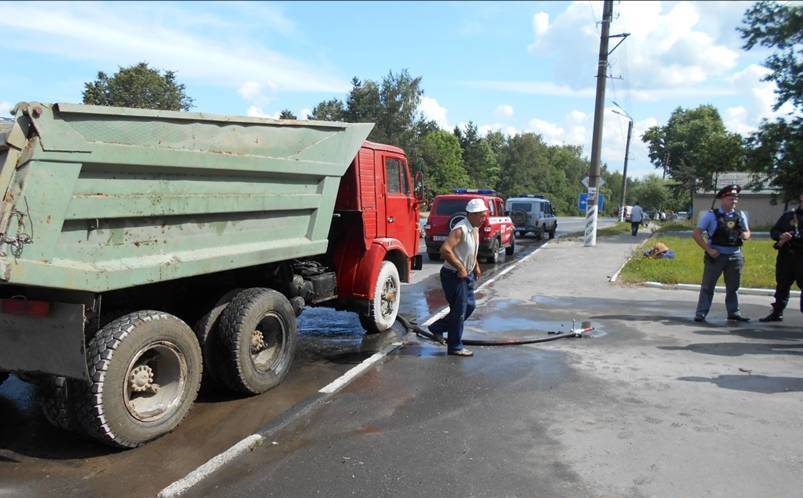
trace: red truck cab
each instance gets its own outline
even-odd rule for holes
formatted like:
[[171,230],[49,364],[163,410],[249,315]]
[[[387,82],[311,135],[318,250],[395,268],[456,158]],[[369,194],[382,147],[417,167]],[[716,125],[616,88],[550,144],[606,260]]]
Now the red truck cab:
[[496,191],[485,189],[455,189],[453,193],[438,195],[433,201],[429,216],[425,227],[425,238],[428,256],[430,260],[435,261],[440,259],[440,247],[445,240],[452,228],[466,216],[465,207],[469,200],[480,197],[485,203],[489,210],[485,220],[479,231],[480,239],[480,246],[478,256],[491,263],[497,263],[500,251],[504,248],[507,255],[512,255],[515,250],[515,240],[512,220],[505,213],[503,199],[496,195]]
[[368,332],[380,332],[391,327],[398,313],[401,282],[409,282],[411,270],[421,268],[421,257],[418,253],[420,235],[418,224],[420,203],[415,194],[407,158],[403,150],[397,147],[366,141],[342,178],[335,205],[335,217],[330,234],[330,251],[337,276],[337,291],[340,308],[357,309],[362,324]]

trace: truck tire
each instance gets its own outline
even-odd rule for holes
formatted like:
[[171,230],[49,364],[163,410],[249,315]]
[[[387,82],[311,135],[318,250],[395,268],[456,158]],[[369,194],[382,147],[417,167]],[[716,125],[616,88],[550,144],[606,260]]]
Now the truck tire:
[[500,244],[498,239],[494,239],[491,245],[489,256],[486,257],[486,262],[490,264],[497,264],[499,259]]
[[549,239],[553,239],[555,238],[556,230],[556,225],[553,229],[548,232],[548,235]]
[[53,427],[64,430],[71,431],[77,430],[78,426],[74,408],[71,404],[72,400],[69,394],[69,383],[65,377],[57,376],[48,376],[37,383],[38,390],[37,397],[42,413],[45,418]]
[[359,316],[361,324],[368,334],[381,333],[391,328],[395,322],[399,311],[401,283],[396,265],[389,261],[383,262],[374,285],[374,296],[368,314]]
[[231,391],[249,395],[262,393],[279,384],[287,376],[294,356],[296,344],[296,318],[291,304],[284,295],[274,290],[265,288],[249,288],[238,293],[222,313],[219,326],[219,332],[225,354],[225,360],[221,365],[221,380]]
[[147,310],[127,314],[107,324],[90,340],[87,351],[90,383],[76,382],[84,388],[76,393],[76,416],[80,425],[88,435],[108,445],[123,448],[136,447],[173,430],[188,413],[199,389],[202,373],[202,354],[195,335],[189,326],[175,316],[159,311]]
[[204,389],[219,390],[225,387],[221,381],[221,366],[225,361],[225,354],[219,331],[220,316],[233,299],[243,289],[233,289],[224,294],[216,303],[213,308],[203,315],[195,325],[194,330],[202,351],[203,359],[203,376],[202,384]]
[[510,244],[505,250],[506,255],[511,256],[514,254],[515,250],[516,241],[515,240],[515,236],[511,236]]

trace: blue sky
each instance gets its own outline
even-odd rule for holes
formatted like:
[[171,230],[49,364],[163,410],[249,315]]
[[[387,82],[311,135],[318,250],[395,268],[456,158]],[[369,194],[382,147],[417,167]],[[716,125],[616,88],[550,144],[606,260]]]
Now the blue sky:
[[[20,101],[80,102],[84,82],[93,80],[99,70],[112,74],[120,67],[144,61],[157,68],[174,70],[196,104],[193,111],[270,117],[287,108],[302,116],[321,100],[345,97],[352,77],[379,80],[390,71],[408,70],[414,76],[423,76],[422,111],[446,130],[473,120],[484,133],[493,128],[507,133],[538,132],[551,144],[581,144],[590,156],[595,80],[602,1],[588,2],[305,2],[282,3],[228,2],[69,3],[0,2],[1,46],[7,63],[0,84],[0,116]],[[664,124],[676,106],[716,105],[729,129],[744,134],[754,130],[762,118],[773,116],[774,85],[760,80],[766,72],[760,65],[767,52],[744,52],[736,29],[749,2],[615,2],[611,34],[628,32],[632,34],[611,56],[609,74],[623,79],[608,79],[602,159],[614,170],[622,170],[627,121],[612,112],[615,101],[633,117],[635,125],[629,173],[638,177],[654,172],[638,136],[651,125]]]

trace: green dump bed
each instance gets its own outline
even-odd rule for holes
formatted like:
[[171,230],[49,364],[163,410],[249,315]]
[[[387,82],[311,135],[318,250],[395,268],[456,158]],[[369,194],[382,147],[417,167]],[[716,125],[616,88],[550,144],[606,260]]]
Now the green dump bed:
[[27,285],[59,289],[99,292],[324,253],[339,183],[373,125],[367,124],[263,119],[82,105],[23,103],[15,107],[15,122],[0,127],[0,193],[4,193],[0,207],[0,285]]

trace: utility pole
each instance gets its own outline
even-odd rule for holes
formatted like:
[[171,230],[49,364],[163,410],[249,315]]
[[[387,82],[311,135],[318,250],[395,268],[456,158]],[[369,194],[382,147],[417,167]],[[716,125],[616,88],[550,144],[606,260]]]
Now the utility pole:
[[608,47],[610,27],[613,9],[613,0],[604,0],[597,78],[594,123],[593,130],[591,160],[591,167],[589,175],[586,220],[584,243],[586,247],[596,247],[598,199],[598,182],[600,175],[600,162],[604,105],[607,73]]
[[619,214],[619,221],[623,222],[625,218],[624,209],[626,198],[627,167],[628,166],[629,148],[631,139],[633,124],[633,120],[631,116],[615,102],[612,102],[623,112],[616,111],[614,108],[613,112],[622,116],[628,119],[628,127],[626,143],[626,148],[623,169],[623,175],[621,193],[621,198]]

